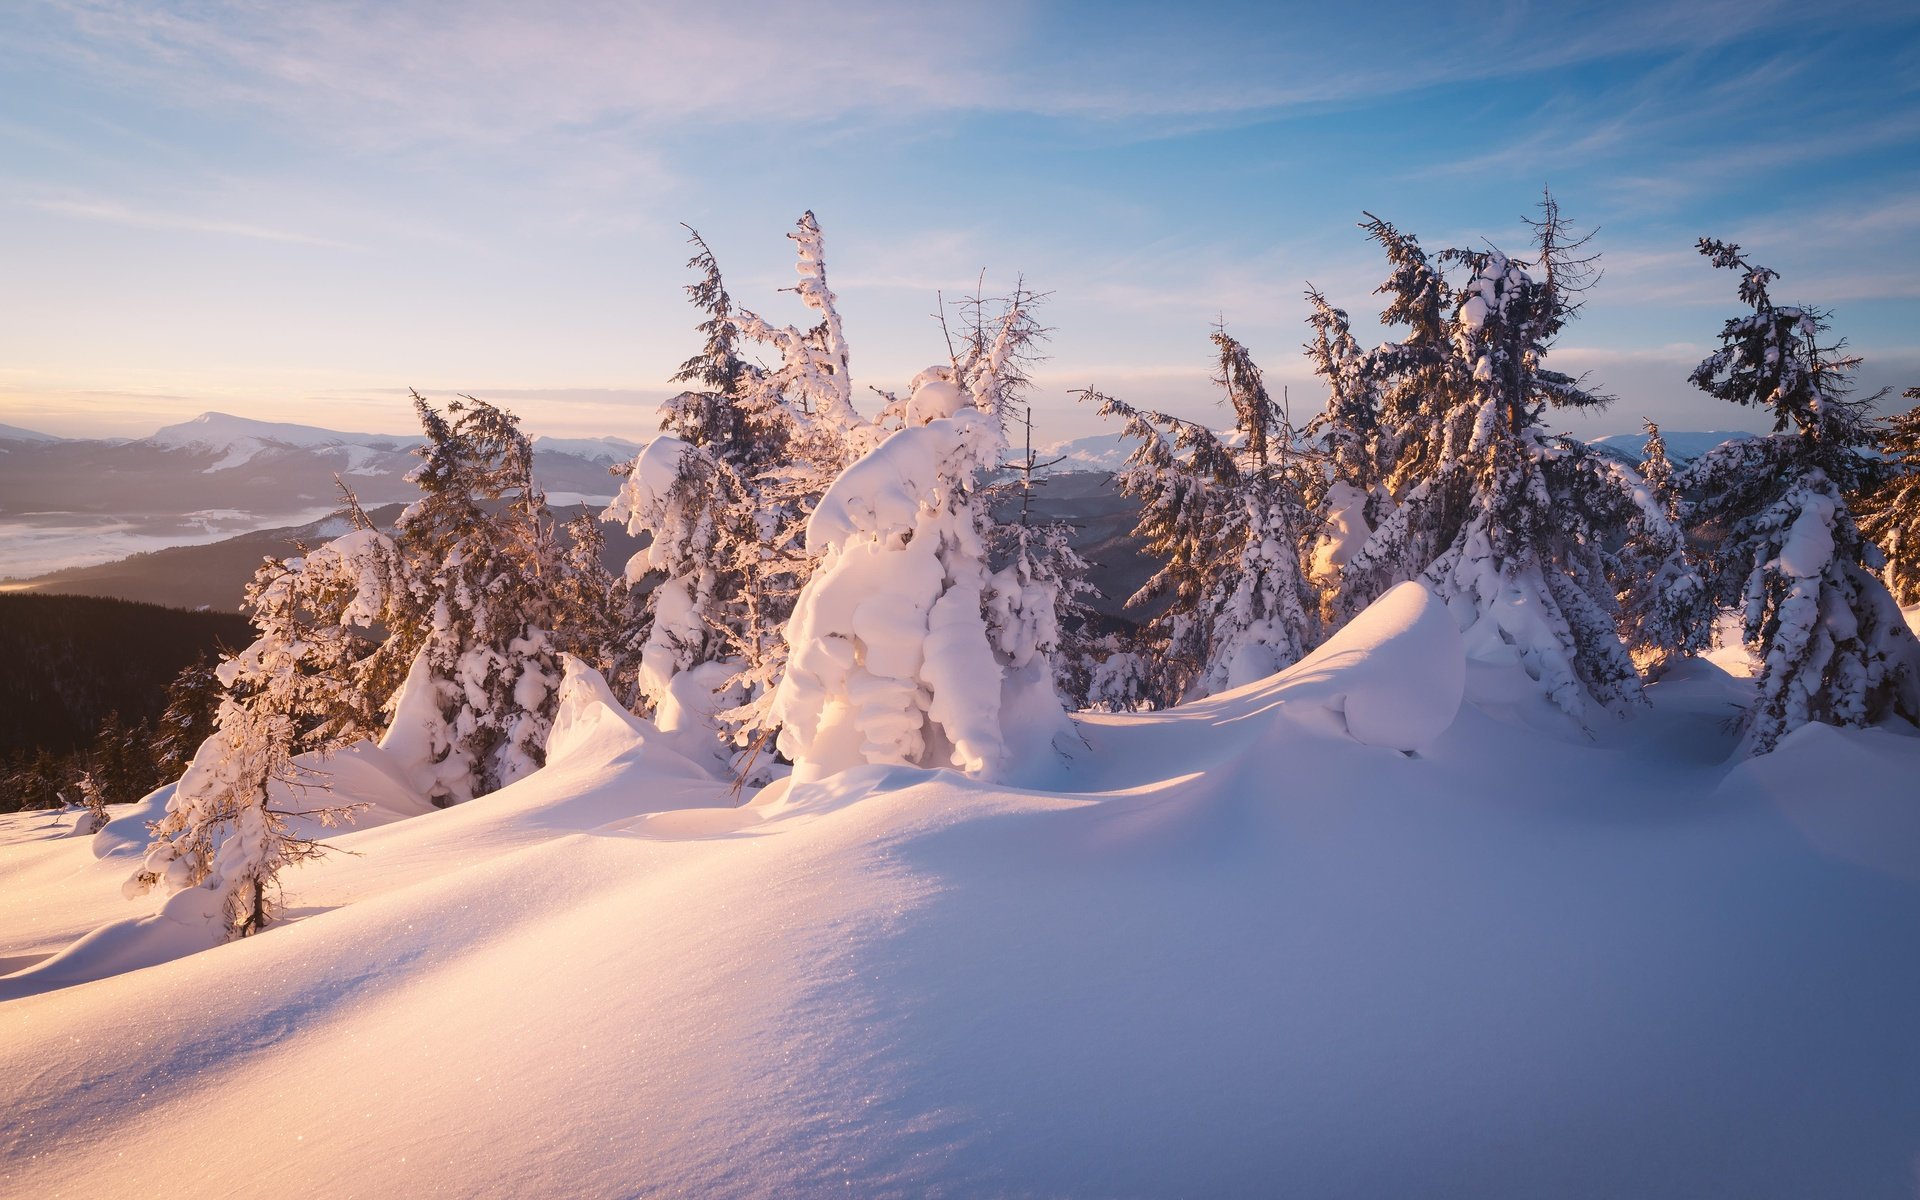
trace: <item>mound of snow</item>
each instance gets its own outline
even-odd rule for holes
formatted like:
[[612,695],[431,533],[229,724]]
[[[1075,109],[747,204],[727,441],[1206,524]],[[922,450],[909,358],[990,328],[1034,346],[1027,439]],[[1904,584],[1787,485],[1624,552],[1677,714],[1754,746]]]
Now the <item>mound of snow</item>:
[[1417,751],[1441,735],[1454,722],[1464,694],[1466,665],[1462,635],[1445,605],[1419,582],[1405,582],[1392,589],[1312,653],[1279,676],[1285,687],[1281,695],[1291,703],[1317,702],[1343,717],[1347,731],[1361,743],[1405,751]]
[[707,744],[714,740],[701,730],[690,730],[688,738],[679,738],[628,712],[615,698],[602,676],[573,655],[563,655],[564,673],[558,692],[558,703],[546,748],[548,769],[578,766],[583,763],[598,765],[622,756],[643,757],[650,770],[668,777],[709,780],[714,774],[696,761],[711,758]]

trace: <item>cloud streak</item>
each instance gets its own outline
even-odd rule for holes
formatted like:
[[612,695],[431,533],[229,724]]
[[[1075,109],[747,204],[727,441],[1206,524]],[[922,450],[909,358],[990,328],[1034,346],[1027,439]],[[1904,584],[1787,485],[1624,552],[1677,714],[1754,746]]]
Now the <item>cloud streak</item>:
[[343,250],[356,250],[360,248],[338,240],[250,223],[209,219],[187,215],[136,209],[121,203],[99,199],[42,199],[28,202],[36,209],[54,215],[78,220],[147,229],[194,233],[254,240],[295,244]]

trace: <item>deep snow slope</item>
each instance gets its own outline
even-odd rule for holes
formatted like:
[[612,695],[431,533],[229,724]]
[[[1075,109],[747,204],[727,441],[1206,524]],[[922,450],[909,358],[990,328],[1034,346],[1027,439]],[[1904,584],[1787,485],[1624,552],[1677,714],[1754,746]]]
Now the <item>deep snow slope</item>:
[[[1486,715],[1416,603],[1361,628],[1296,671],[1166,714],[1088,718],[1085,748],[1039,791],[987,785],[950,773],[869,767],[734,804],[644,726],[577,693],[551,766],[490,798],[338,836],[343,853],[293,874],[295,921],[247,941],[0,1003],[0,1195],[875,1195],[1651,1197],[1911,1197],[1920,1135],[1920,737],[1807,729],[1764,760],[1729,768],[1725,720],[1746,685],[1708,664],[1687,665],[1653,688],[1653,715],[1577,740]],[[43,815],[7,824],[0,876],[7,900],[73,915],[0,921],[1,954],[33,952],[107,914],[124,864],[83,839],[50,840]],[[1442,729],[1412,753],[1376,744],[1380,714]]]

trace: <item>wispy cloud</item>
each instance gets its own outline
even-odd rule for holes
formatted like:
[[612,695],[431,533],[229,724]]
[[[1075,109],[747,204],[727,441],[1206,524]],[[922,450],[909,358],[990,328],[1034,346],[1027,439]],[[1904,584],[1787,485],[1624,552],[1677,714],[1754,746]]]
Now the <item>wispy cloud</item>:
[[32,207],[51,214],[81,220],[141,228],[194,233],[349,250],[359,249],[349,243],[305,233],[242,222],[209,219],[188,215],[137,209],[118,202],[98,199],[41,199],[28,202]]
[[451,139],[482,145],[501,144],[557,130],[633,132],[649,123],[701,119],[745,123],[772,111],[789,120],[820,119],[858,108],[946,108],[951,96],[981,93],[992,22],[967,13],[855,2],[812,13],[779,4],[684,5],[597,3],[532,7],[495,0],[264,5],[236,2],[173,7],[129,0],[73,0],[45,5],[66,20],[43,23],[40,47],[126,85],[212,106],[251,104],[382,146]]
[[776,115],[785,123],[959,111],[1017,112],[1104,120],[1219,116],[1352,102],[1463,81],[1506,78],[1636,53],[1676,52],[1724,43],[1799,18],[1782,0],[1612,6],[1573,17],[1547,4],[1508,3],[1492,15],[1403,4],[1387,14],[1402,41],[1447,43],[1448,52],[1397,56],[1380,53],[1376,10],[1292,12],[1284,23],[1238,17],[1225,38],[1222,23],[1155,5],[1047,8],[1006,0],[940,7],[857,0],[809,10],[771,0],[719,4],[586,2],[532,8],[505,0],[338,0],[268,5],[232,0],[187,6],[136,0],[41,0],[34,47],[123,84],[213,106],[247,104],[331,127],[343,135],[387,146],[452,139],[485,146],[563,131],[645,137],[654,124],[695,120],[744,125]]

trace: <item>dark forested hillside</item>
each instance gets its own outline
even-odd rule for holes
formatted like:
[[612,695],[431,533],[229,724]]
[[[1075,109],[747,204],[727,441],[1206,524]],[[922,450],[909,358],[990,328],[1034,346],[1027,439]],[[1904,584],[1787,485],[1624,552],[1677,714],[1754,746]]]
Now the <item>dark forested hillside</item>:
[[17,757],[43,750],[62,755],[90,744],[110,713],[129,725],[150,723],[164,707],[167,687],[184,668],[203,656],[212,658],[220,647],[242,646],[250,640],[248,623],[237,614],[185,611],[98,597],[0,593],[0,757]]

